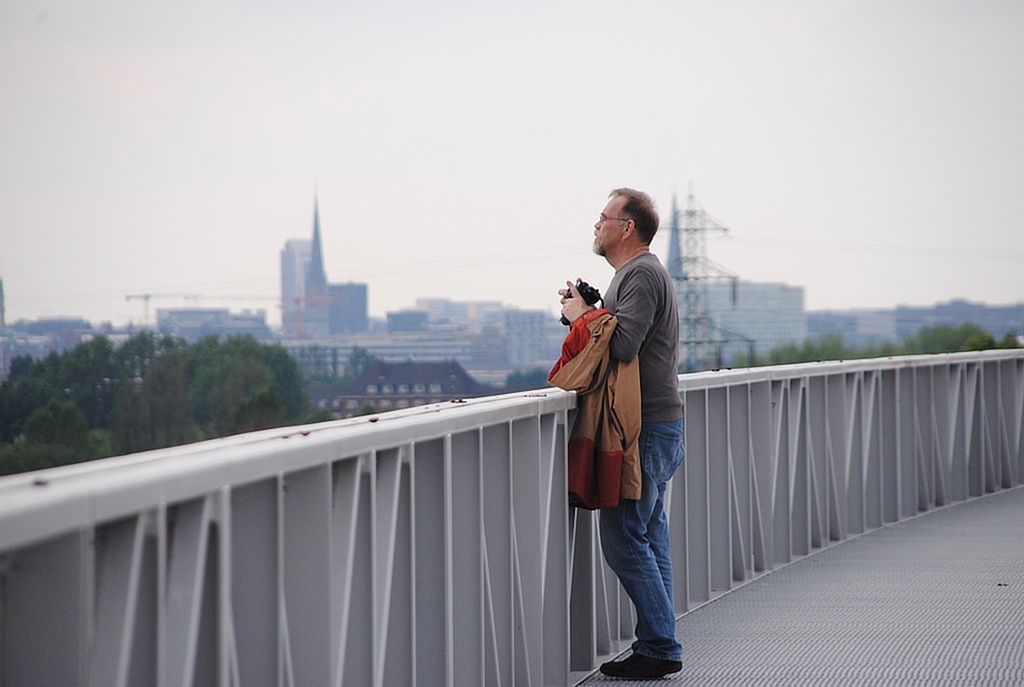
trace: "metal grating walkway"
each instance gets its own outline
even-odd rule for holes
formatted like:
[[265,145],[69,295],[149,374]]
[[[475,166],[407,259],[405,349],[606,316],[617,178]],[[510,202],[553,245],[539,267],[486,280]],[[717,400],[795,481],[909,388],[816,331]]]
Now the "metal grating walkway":
[[684,648],[683,670],[669,679],[625,682],[594,674],[581,684],[675,685],[1024,685],[1024,486],[930,512],[853,539],[769,574],[682,617],[676,632]]

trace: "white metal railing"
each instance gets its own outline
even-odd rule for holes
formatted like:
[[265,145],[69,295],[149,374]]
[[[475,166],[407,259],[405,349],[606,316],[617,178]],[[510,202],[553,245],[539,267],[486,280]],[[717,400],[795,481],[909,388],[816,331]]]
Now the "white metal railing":
[[[600,556],[595,514],[568,508],[565,490],[565,449],[575,396],[553,389],[414,409],[365,418],[269,431],[0,479],[0,685],[95,685],[564,685],[574,682],[630,638],[633,622],[629,604]],[[687,457],[669,492],[677,610],[681,614],[746,582],[835,542],[942,505],[1020,484],[1024,466],[1024,351],[1010,351],[803,365],[683,375],[679,385],[685,401]]]

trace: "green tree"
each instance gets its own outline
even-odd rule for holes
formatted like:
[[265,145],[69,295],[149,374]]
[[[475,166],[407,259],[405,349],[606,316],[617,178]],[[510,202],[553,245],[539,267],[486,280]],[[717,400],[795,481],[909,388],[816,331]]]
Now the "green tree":
[[985,337],[990,335],[982,328],[973,324],[964,324],[959,326],[941,325],[921,328],[917,333],[904,339],[903,353],[908,355],[921,354],[933,354],[954,352],[964,350],[968,342],[973,338],[980,342]]
[[1018,340],[1017,336],[1012,332],[1006,332],[998,344],[998,348],[1003,349],[1013,349],[1022,347]]
[[506,386],[510,389],[538,389],[547,386],[548,369],[540,368],[533,368],[535,369],[524,371],[515,371],[509,374],[506,379]]
[[299,367],[296,362],[282,345],[264,345],[262,349],[264,363],[267,367],[270,375],[270,385],[283,405],[285,418],[290,422],[305,415],[308,410],[308,399],[303,386],[303,381]]
[[61,354],[54,352],[38,362],[26,357],[13,360],[11,375],[0,387],[0,441],[11,441],[23,432],[25,422],[31,413],[51,400],[71,402],[83,413],[90,429],[105,429],[118,382],[119,366],[113,355],[114,347],[108,338],[100,336],[85,342]]
[[188,412],[188,400],[187,345],[183,340],[168,336],[159,337],[150,332],[144,332],[127,340],[117,352],[120,375],[109,419],[113,449],[118,453],[128,453],[191,442],[198,439],[194,424]]
[[61,445],[50,445],[30,444],[23,442],[0,444],[0,475],[14,474],[75,463],[83,459],[74,449]]
[[47,404],[35,410],[26,421],[24,435],[25,441],[30,444],[43,445],[58,445],[88,451],[88,429],[85,416],[75,404],[51,399]]
[[371,368],[378,358],[367,349],[359,346],[354,346],[350,352],[346,366],[342,382],[344,384],[351,384]]
[[285,424],[285,406],[275,390],[268,385],[255,391],[237,406],[233,414],[231,432],[244,432],[270,428]]
[[90,460],[98,456],[101,445],[87,427],[85,416],[74,403],[51,399],[45,404],[35,409],[25,422],[24,433],[17,442],[0,445],[0,474],[9,474]]
[[995,339],[991,334],[986,332],[981,334],[970,336],[964,343],[961,349],[963,351],[979,351],[995,349],[997,346]]
[[136,451],[173,445],[240,432],[298,422],[306,412],[306,399],[297,365],[281,346],[260,344],[253,336],[233,336],[223,340],[210,335],[190,346],[176,347],[160,346],[136,350],[133,355],[134,369],[143,371],[143,375],[123,387],[118,399],[114,438],[118,451]]
[[0,442],[12,442],[24,433],[25,423],[34,411],[47,403],[50,399],[59,399],[60,395],[57,391],[48,387],[43,380],[30,374],[22,374],[16,377],[12,376],[0,386]]
[[[143,332],[116,346],[104,337],[97,337],[63,353],[52,353],[42,360],[16,358],[9,377],[0,387],[0,472],[22,471],[109,455],[171,446],[237,432],[296,423],[307,417],[308,407],[298,367],[282,346],[261,344],[249,335],[222,340],[210,336],[191,346],[181,339]],[[60,432],[72,432],[74,440],[66,440]]]
[[57,358],[54,371],[58,378],[57,386],[61,386],[69,392],[67,396],[84,415],[90,427],[105,427],[107,423],[107,415],[112,405],[116,380],[119,376],[119,366],[114,355],[115,346],[106,336],[100,336],[84,342]]
[[759,357],[758,361],[762,364],[775,365],[845,359],[851,357],[851,352],[844,344],[841,334],[827,334],[816,340],[807,339],[800,343],[792,343],[784,344],[769,351],[766,360]]
[[1017,347],[1017,339],[1011,332],[997,343],[992,335],[973,323],[956,326],[942,325],[923,328],[913,335],[907,336],[900,343],[887,342],[864,348],[847,348],[839,334],[827,334],[816,340],[809,339],[800,344],[790,343],[772,349],[767,356],[758,358],[758,363],[770,365],[831,360],[856,359],[985,350],[1002,347]]

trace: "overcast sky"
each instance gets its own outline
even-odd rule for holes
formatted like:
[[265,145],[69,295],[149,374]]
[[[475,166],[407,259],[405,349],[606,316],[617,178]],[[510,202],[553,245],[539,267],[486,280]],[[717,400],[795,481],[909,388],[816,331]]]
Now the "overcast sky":
[[[499,301],[524,308],[557,309],[557,290],[566,278],[582,277],[604,289],[612,270],[590,251],[594,222],[611,188],[631,185],[649,192],[667,217],[674,192],[683,206],[690,183],[702,206],[730,229],[708,236],[708,256],[743,279],[802,285],[807,309],[887,308],[964,298],[994,305],[1024,302],[1024,2],[1016,0],[691,1],[272,0],[141,3],[106,0],[6,0],[0,4],[0,271],[9,320],[73,315],[118,324],[143,320],[143,305],[128,294],[194,294],[202,299],[155,295],[150,307],[262,307],[279,322],[280,251],[287,239],[311,237],[314,196],[318,194],[328,279],[368,282],[371,315],[413,306],[417,296]],[[667,257],[667,234],[656,239],[655,251]]]

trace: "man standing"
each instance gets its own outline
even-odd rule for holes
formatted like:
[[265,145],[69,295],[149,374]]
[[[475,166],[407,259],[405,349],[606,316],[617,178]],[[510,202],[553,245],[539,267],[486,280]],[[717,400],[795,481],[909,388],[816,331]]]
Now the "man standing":
[[[650,196],[634,189],[613,190],[595,227],[594,250],[616,270],[605,296],[605,305],[619,320],[610,340],[610,356],[624,362],[639,356],[642,421],[639,442],[642,471],[642,494],[640,500],[624,499],[617,506],[600,510],[600,529],[604,556],[631,599],[638,615],[631,655],[622,661],[603,663],[601,673],[624,678],[658,678],[681,670],[681,644],[676,640],[670,543],[664,507],[665,486],[684,458],[682,409],[677,380],[679,325],[673,283],[666,269],[649,249],[660,222]],[[590,309],[570,281],[562,291],[562,314],[571,322]]]

